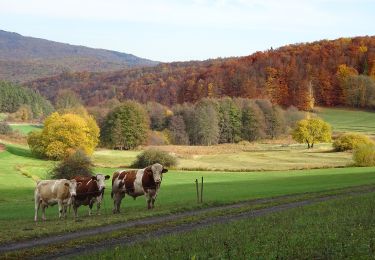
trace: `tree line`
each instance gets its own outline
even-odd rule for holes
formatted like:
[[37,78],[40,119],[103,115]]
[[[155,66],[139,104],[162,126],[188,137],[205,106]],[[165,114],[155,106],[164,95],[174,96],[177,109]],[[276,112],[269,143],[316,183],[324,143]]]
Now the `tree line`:
[[224,96],[263,99],[269,99],[272,103],[285,107],[292,105],[304,110],[310,110],[312,102],[322,106],[342,106],[374,108],[375,90],[375,37],[342,38],[330,41],[326,40],[315,42],[289,45],[276,49],[271,49],[240,58],[218,59],[199,62],[184,62],[166,63],[150,68],[140,68],[113,72],[99,73],[84,72],[63,74],[26,83],[27,86],[37,89],[52,101],[55,97],[58,90],[67,88],[73,90],[80,95],[86,105],[92,106],[109,99],[115,98],[121,101],[128,99],[133,99],[143,103],[152,100],[168,106],[186,103],[194,103],[205,97],[219,98]]
[[186,103],[169,108],[159,103],[153,102],[142,105],[134,101],[127,101],[115,108],[99,121],[101,126],[101,144],[109,148],[126,149],[131,149],[147,141],[149,130],[161,132],[163,136],[167,139],[168,143],[182,145],[213,145],[221,143],[236,143],[242,140],[251,141],[268,138],[276,138],[286,133],[300,119],[304,118],[304,113],[299,111],[294,106],[285,110],[267,100],[260,99],[256,100],[226,97],[220,99],[206,98],[194,103]]
[[43,97],[37,92],[31,89],[20,86],[19,85],[3,81],[0,81],[0,112],[7,113],[14,113],[13,118],[23,120],[35,119],[43,117],[50,114],[54,109],[50,102]]

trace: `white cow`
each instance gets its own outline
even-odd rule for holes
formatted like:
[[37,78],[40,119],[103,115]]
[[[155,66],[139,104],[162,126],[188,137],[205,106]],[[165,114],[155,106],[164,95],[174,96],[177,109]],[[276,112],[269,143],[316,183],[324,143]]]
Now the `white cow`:
[[46,221],[45,212],[45,208],[58,204],[59,214],[59,218],[66,217],[67,206],[71,204],[76,194],[77,183],[76,180],[58,179],[60,180],[46,180],[38,181],[36,186],[34,195],[35,199],[35,215],[34,220],[37,221],[39,208],[42,207],[42,219]]

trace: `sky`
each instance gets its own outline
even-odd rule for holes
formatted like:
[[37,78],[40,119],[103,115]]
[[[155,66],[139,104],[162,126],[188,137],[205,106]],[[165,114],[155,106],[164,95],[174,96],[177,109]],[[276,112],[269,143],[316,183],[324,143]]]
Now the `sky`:
[[213,58],[251,55],[251,53],[290,44],[336,38],[369,35],[375,35],[375,0],[369,0],[230,0],[101,0],[0,0],[0,29],[19,33],[25,36],[29,36],[78,45],[113,50],[133,54],[137,56],[163,62],[195,60],[203,60]]

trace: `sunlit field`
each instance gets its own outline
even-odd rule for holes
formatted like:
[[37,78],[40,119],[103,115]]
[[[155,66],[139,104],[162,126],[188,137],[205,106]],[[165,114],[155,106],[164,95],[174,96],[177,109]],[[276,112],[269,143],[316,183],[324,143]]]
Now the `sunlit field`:
[[332,125],[333,131],[338,132],[360,132],[372,135],[375,135],[375,112],[362,111],[358,110],[343,109],[329,108],[318,108],[318,115],[323,119]]

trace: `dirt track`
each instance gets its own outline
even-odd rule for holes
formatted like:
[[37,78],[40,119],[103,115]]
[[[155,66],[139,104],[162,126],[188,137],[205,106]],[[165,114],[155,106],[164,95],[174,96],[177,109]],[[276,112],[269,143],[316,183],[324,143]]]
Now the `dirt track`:
[[[289,203],[268,207],[263,209],[251,210],[237,214],[212,217],[208,217],[200,221],[169,227],[162,227],[155,231],[140,234],[127,237],[102,241],[100,244],[90,244],[73,248],[65,249],[56,254],[43,255],[37,259],[48,259],[62,257],[67,257],[89,252],[99,251],[105,249],[118,245],[128,245],[149,239],[165,235],[191,231],[200,228],[215,224],[225,223],[242,219],[256,217],[276,212],[308,205],[341,197],[345,195],[358,195],[375,191],[373,188],[357,192],[349,192],[339,195],[335,195]],[[59,235],[52,236],[44,238],[29,240],[18,242],[0,245],[0,255],[9,252],[17,250],[28,249],[39,246],[46,246],[69,241],[74,239],[87,237],[93,235],[108,233],[126,228],[154,224],[160,224],[179,219],[184,217],[193,216],[212,211],[242,207],[248,205],[271,202],[286,198],[291,198],[299,196],[297,195],[292,195],[273,198],[255,200],[248,202],[238,203],[224,206],[208,208],[170,215],[157,217],[152,217],[144,219],[115,224]]]

